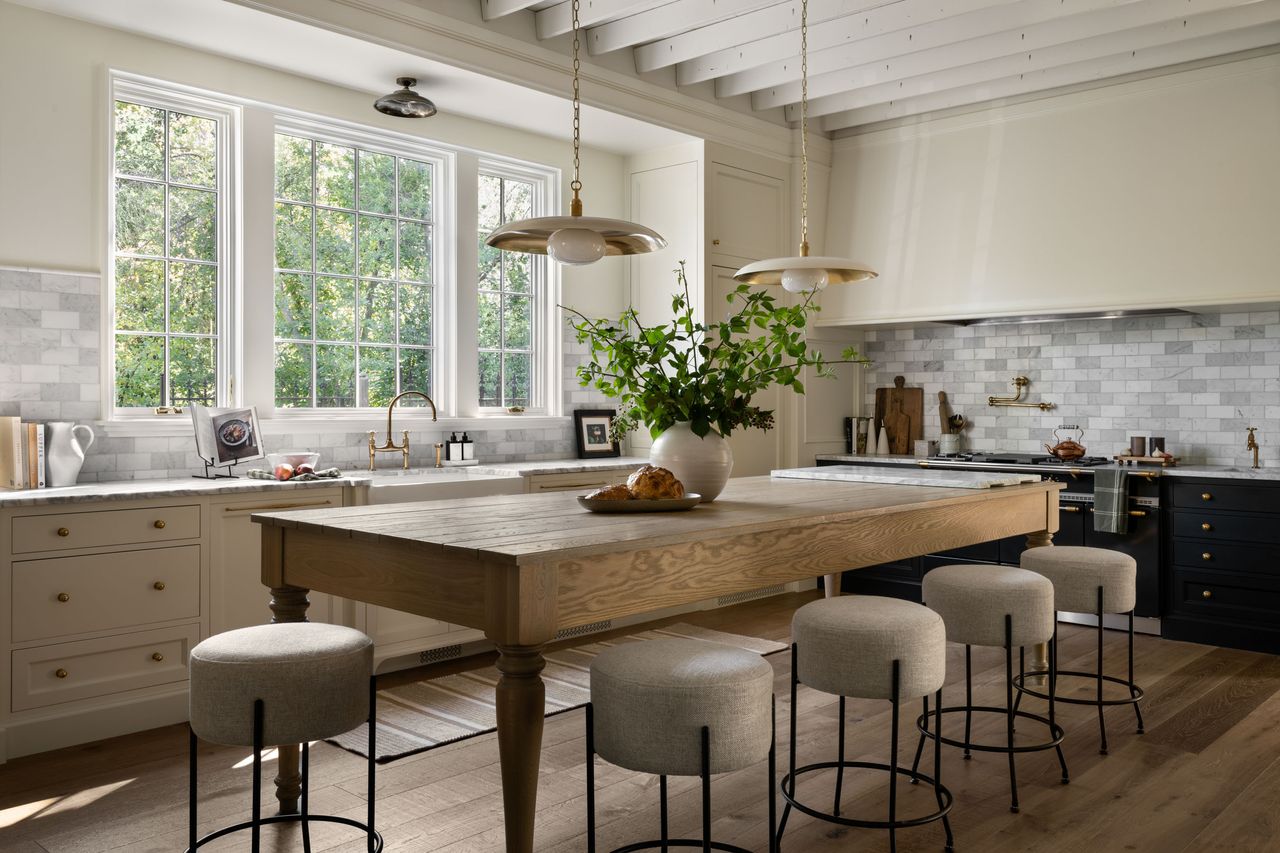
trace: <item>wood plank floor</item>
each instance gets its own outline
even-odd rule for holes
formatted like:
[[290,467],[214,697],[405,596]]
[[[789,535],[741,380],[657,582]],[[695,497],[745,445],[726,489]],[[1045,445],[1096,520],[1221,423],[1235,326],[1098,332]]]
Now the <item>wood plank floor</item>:
[[[1064,787],[1051,750],[1018,758],[1022,813],[1009,813],[1006,759],[1000,754],[977,754],[970,762],[944,747],[942,778],[956,795],[953,823],[957,851],[1059,853],[1125,851],[1280,851],[1280,658],[1138,636],[1135,653],[1138,680],[1146,689],[1146,734],[1137,737],[1130,708],[1108,710],[1109,756],[1098,755],[1096,714],[1091,707],[1059,706],[1072,782]],[[0,767],[0,850],[4,853],[170,853],[184,848],[186,835],[186,727],[174,726],[13,761]],[[496,742],[492,734],[396,761],[378,768],[378,823],[391,852],[488,853],[502,850],[501,801]],[[573,711],[547,720],[539,794],[538,849],[549,853],[585,851],[583,712]],[[657,780],[599,763],[597,771],[601,850],[657,835]],[[766,767],[762,765],[717,778],[712,792],[716,839],[762,851],[766,849]],[[241,819],[247,807],[250,771],[244,750],[206,745],[201,749],[201,832]],[[324,744],[312,747],[313,811],[362,817],[365,787],[364,760]],[[707,627],[787,641],[792,610],[815,596],[806,592],[678,617]],[[879,831],[844,829],[792,813],[783,845],[786,852],[888,850],[887,834]],[[834,759],[838,725],[836,698],[800,688],[797,760],[801,763]],[[849,758],[887,761],[890,719],[888,703],[849,700],[846,726]],[[844,812],[878,817],[886,807],[885,779],[849,773],[845,779]],[[974,649],[975,689],[980,704],[1002,703],[1003,651]],[[691,836],[700,824],[697,780],[672,779],[672,832]],[[1090,669],[1095,636],[1091,630],[1062,625],[1060,664],[1065,669]],[[770,656],[776,675],[780,769],[785,767],[789,693],[789,654]],[[936,824],[898,833],[902,853],[942,850],[943,830]],[[348,830],[319,825],[313,833],[314,851],[364,851]],[[930,790],[903,784],[897,793],[903,813],[922,813],[934,807]],[[963,648],[949,648],[947,703],[960,701],[963,672]],[[271,828],[265,833],[266,851],[302,850],[297,828]],[[801,795],[825,805],[832,797],[832,777],[826,774],[800,784]],[[901,756],[908,763],[916,744],[913,701],[901,727]],[[1107,652],[1113,668],[1124,665],[1124,634],[1107,632]],[[999,741],[1003,722],[975,719],[975,736]],[[248,850],[246,837],[219,840],[206,851]],[[485,658],[426,669],[432,675],[489,662]],[[387,684],[423,676],[419,670],[386,677]],[[1018,736],[1038,736],[1027,723]],[[926,751],[925,772],[932,772],[931,751]]]

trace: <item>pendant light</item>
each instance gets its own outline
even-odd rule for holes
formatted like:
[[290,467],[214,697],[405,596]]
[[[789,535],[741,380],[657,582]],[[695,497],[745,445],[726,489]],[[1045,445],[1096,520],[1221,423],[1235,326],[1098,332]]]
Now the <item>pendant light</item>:
[[623,220],[584,216],[580,192],[582,185],[580,178],[580,115],[579,0],[572,1],[573,60],[572,88],[573,122],[573,179],[570,186],[573,192],[570,216],[537,217],[508,222],[491,233],[486,239],[487,245],[506,251],[548,255],[562,264],[583,265],[592,263],[607,255],[629,255],[656,251],[666,246],[665,239],[648,227]]
[[807,89],[807,0],[801,0],[801,34],[802,82],[800,107],[801,111],[801,237],[798,256],[766,259],[744,266],[733,276],[736,281],[757,285],[780,285],[789,292],[805,292],[822,289],[832,283],[852,283],[873,278],[878,275],[866,265],[845,258],[817,256],[809,257],[808,230]]
[[377,99],[374,103],[375,110],[395,117],[412,118],[427,118],[436,114],[437,109],[433,102],[411,89],[418,83],[415,77],[401,77],[396,80],[401,89]]

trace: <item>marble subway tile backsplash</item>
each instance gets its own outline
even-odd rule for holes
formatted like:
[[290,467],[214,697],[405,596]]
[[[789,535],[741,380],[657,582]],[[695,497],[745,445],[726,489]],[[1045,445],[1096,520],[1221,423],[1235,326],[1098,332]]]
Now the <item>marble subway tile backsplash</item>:
[[[862,351],[876,362],[867,377],[866,413],[874,411],[874,387],[892,385],[894,375],[904,375],[908,385],[925,388],[925,437],[938,437],[937,391],[946,391],[953,410],[969,420],[961,441],[966,449],[1040,452],[1058,424],[1080,424],[1090,454],[1110,456],[1127,448],[1129,435],[1164,435],[1169,451],[1191,463],[1241,465],[1251,461],[1245,447],[1247,426],[1257,426],[1263,465],[1280,465],[1280,310],[959,327],[933,324],[868,331]],[[1052,401],[1057,407],[1051,411],[989,407],[986,397],[1013,395],[1012,377],[1020,375],[1029,377],[1028,399]]]
[[[0,268],[0,414],[38,422],[65,420],[90,423],[98,434],[80,474],[80,482],[186,477],[200,467],[191,435],[159,437],[124,437],[107,435],[100,420],[101,294],[99,277],[92,275]],[[571,418],[560,425],[520,428],[508,422],[500,428],[468,431],[481,461],[501,462],[572,458],[577,454]],[[311,448],[322,453],[322,464],[361,469],[367,465],[367,429],[385,430],[385,418],[373,417],[363,430],[290,433],[274,423],[262,423],[267,449]],[[579,387],[574,371],[587,357],[587,347],[576,342],[567,324],[563,336],[562,389],[565,409],[611,407],[611,402],[595,391]],[[446,439],[449,431],[434,423],[425,428],[411,428],[411,466],[428,466],[434,464],[433,442]],[[380,466],[392,466],[391,454],[382,454]],[[410,424],[397,422],[397,432]]]

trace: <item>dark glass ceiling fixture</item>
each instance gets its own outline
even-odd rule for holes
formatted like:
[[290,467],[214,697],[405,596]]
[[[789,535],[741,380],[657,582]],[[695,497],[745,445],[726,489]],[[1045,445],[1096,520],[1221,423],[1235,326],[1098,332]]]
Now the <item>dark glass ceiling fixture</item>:
[[485,238],[487,245],[506,251],[548,255],[561,264],[582,265],[593,263],[606,255],[615,256],[653,252],[665,247],[667,241],[656,232],[642,225],[623,220],[584,216],[580,192],[582,185],[580,178],[580,115],[579,0],[572,0],[573,57],[572,72],[573,138],[573,179],[570,186],[573,192],[570,216],[538,217],[507,222]]
[[437,109],[433,102],[412,90],[417,84],[416,78],[408,77],[399,77],[396,81],[402,88],[392,93],[379,98],[374,102],[374,106],[379,112],[396,117],[409,118],[427,118],[436,114]]

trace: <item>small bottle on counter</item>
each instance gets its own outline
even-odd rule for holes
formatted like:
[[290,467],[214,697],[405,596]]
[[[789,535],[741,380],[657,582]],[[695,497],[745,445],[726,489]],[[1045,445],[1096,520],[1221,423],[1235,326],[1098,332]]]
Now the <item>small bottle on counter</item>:
[[462,453],[461,444],[455,432],[451,432],[449,439],[445,444],[445,457],[446,461],[460,461],[462,458]]
[[469,438],[468,434],[464,431],[461,441],[461,459],[465,461],[468,460],[475,460],[475,442]]

